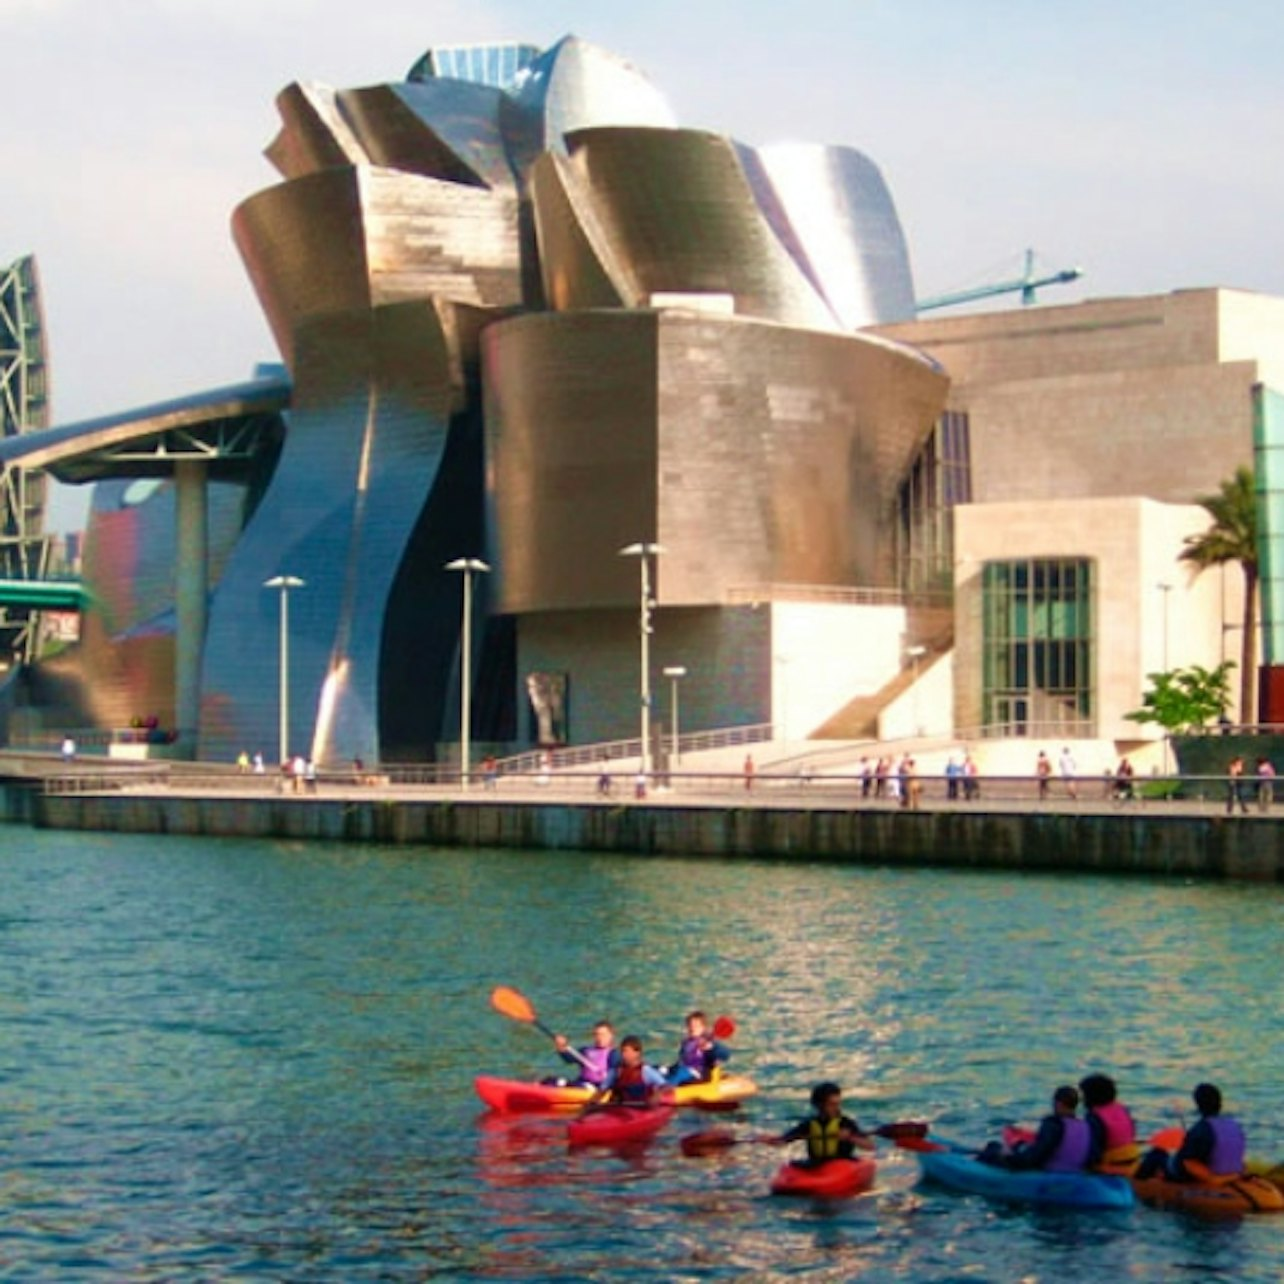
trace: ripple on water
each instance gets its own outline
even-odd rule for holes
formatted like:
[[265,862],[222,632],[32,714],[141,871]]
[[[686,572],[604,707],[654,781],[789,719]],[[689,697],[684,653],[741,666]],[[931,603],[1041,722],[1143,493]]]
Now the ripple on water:
[[1276,1069],[1284,1059],[1284,1018],[1272,980],[1284,910],[1280,890],[1168,882],[502,852],[451,852],[24,832],[0,865],[0,1085],[0,1192],[11,1215],[0,1229],[0,1273],[22,1278],[500,1279],[1054,1281],[1222,1276],[1255,1283],[1284,1276],[1283,1226],[1254,1221],[1215,1227],[1144,1209],[1110,1218],[1009,1209],[919,1186],[911,1157],[885,1148],[874,1193],[835,1207],[770,1199],[765,1190],[779,1151],[747,1145],[701,1161],[682,1157],[674,1139],[711,1122],[692,1111],[649,1147],[624,1154],[567,1150],[564,1120],[483,1117],[469,1085],[478,1070],[536,1076],[558,1069],[541,1034],[493,1014],[485,996],[496,982],[521,985],[550,1023],[578,1037],[601,1015],[643,1035],[657,1060],[673,1055],[684,1011],[695,1006],[736,1017],[736,1067],[751,1070],[763,1090],[743,1117],[747,1129],[777,1129],[802,1113],[811,1083],[835,1076],[863,1121],[929,1117],[951,1134],[980,1139],[1007,1121],[1036,1119],[1054,1085],[1097,1067],[1113,1070],[1146,1128],[1167,1124],[1197,1078],[1220,1078],[1263,1152],[1284,1156]]

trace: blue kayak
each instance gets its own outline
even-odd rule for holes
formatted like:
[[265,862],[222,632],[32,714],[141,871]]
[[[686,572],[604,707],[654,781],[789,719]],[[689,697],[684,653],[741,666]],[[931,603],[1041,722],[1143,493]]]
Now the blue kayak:
[[914,1148],[923,1177],[948,1187],[1001,1201],[1093,1209],[1126,1209],[1134,1206],[1135,1198],[1131,1184],[1126,1178],[1081,1172],[1014,1171],[978,1162],[972,1151],[938,1142],[940,1149]]

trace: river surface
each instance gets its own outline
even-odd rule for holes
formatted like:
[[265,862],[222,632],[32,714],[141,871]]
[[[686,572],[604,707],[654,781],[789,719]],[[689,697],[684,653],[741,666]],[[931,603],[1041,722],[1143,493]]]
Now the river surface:
[[747,1145],[701,1160],[682,1156],[678,1136],[731,1118],[687,1113],[647,1148],[630,1154],[567,1151],[564,1121],[486,1119],[470,1087],[477,1071],[533,1077],[558,1071],[546,1038],[488,1007],[491,986],[518,985],[548,1023],[584,1038],[599,1015],[643,1036],[659,1061],[672,1058],[684,1012],[695,1005],[737,1021],[733,1067],[752,1074],[763,1089],[736,1127],[778,1129],[801,1115],[812,1082],[832,1076],[863,1123],[923,1117],[953,1136],[980,1142],[1008,1120],[1037,1121],[1054,1086],[1096,1068],[1115,1074],[1144,1131],[1172,1124],[1198,1079],[1215,1079],[1250,1132],[1250,1153],[1284,1159],[1284,1010],[1280,978],[1284,891],[1276,887],[960,872],[49,833],[0,825],[0,1278],[24,1280],[654,1280],[1083,1281],[1284,1278],[1284,1217],[1212,1223],[1146,1209],[1109,1215],[1012,1209],[918,1184],[912,1155],[885,1146],[870,1195],[831,1207],[770,1199],[765,1190],[780,1151]]

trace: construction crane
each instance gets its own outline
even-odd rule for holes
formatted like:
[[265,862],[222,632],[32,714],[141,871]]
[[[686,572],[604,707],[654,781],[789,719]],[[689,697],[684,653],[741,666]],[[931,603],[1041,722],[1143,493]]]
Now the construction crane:
[[1079,266],[1036,276],[1035,255],[1033,249],[1026,249],[1024,273],[1019,277],[928,298],[916,302],[916,311],[920,313],[1008,293],[1020,292],[1023,307],[1037,303],[1036,292],[1037,288],[1068,283],[1080,278],[1085,274]]

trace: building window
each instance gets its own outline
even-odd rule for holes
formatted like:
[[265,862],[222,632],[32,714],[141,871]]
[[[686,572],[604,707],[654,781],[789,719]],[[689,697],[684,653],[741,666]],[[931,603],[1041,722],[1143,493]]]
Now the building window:
[[897,555],[899,582],[905,591],[948,590],[952,588],[953,562],[953,507],[971,502],[969,420],[966,412],[946,410],[918,452],[899,491],[897,521]]
[[1093,590],[1095,578],[1092,562],[1082,558],[986,562],[983,573],[983,719],[986,732],[996,735],[1095,735]]

